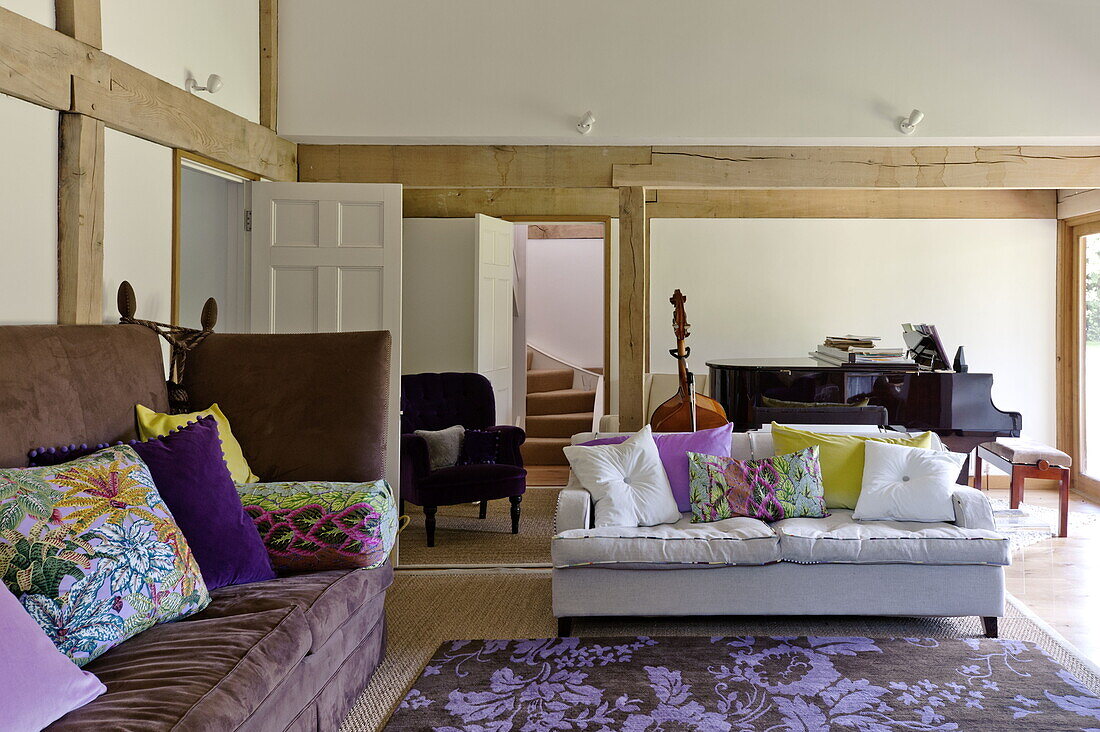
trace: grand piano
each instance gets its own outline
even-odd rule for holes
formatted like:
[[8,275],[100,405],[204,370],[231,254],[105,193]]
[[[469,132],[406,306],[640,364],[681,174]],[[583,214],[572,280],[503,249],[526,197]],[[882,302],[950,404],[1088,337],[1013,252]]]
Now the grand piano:
[[762,417],[779,405],[789,410],[827,410],[830,406],[858,410],[863,405],[885,407],[885,424],[913,431],[929,430],[937,433],[948,447],[959,452],[969,452],[981,443],[999,437],[1019,437],[1023,417],[1020,413],[1002,411],[993,404],[991,394],[993,374],[923,371],[910,366],[904,368],[854,364],[829,366],[808,358],[748,359],[707,361],[712,395],[723,407],[738,431],[761,427]]

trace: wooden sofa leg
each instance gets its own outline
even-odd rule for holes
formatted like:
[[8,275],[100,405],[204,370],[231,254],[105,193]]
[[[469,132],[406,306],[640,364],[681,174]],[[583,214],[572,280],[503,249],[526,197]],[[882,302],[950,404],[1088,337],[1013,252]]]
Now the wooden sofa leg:
[[511,510],[510,508],[512,528],[511,534],[519,534],[519,527],[521,511],[520,505],[522,500],[522,496],[512,496],[509,498],[511,505]]
[[568,617],[557,618],[557,637],[569,637],[572,630],[572,619]]
[[437,506],[423,506],[425,518],[426,542],[428,547],[435,547],[435,542],[436,516],[437,510]]
[[488,501],[484,500],[480,502],[479,509],[479,519],[485,519],[487,515],[487,509]]
[[985,636],[989,638],[999,638],[998,623],[998,617],[982,617],[982,621],[984,629]]

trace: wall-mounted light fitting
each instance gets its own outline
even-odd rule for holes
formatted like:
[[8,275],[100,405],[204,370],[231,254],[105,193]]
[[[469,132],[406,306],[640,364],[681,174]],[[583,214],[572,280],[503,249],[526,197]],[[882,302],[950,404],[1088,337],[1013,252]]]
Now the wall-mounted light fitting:
[[898,127],[901,132],[909,136],[914,133],[917,125],[924,119],[924,113],[918,109],[913,109],[908,117],[899,118]]
[[587,111],[583,117],[577,122],[577,129],[580,134],[585,135],[590,133],[597,119],[591,111]]
[[211,94],[215,93],[221,89],[223,85],[223,80],[218,74],[210,74],[208,78],[205,86],[199,86],[193,76],[188,76],[185,83],[185,88],[192,93],[200,91],[205,91]]

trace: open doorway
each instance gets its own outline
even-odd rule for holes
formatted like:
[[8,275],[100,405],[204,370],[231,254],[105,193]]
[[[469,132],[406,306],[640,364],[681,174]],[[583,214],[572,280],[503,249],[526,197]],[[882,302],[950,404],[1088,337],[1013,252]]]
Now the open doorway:
[[218,332],[248,332],[249,271],[246,211],[249,185],[257,176],[183,151],[176,151],[174,177],[174,209],[172,323],[198,329],[202,308],[207,299],[213,297],[218,303]]
[[528,438],[523,447],[524,462],[535,481],[548,472],[557,480],[556,471],[543,469],[568,465],[562,451],[575,433],[596,431],[607,406],[606,371],[610,359],[609,264],[610,248],[608,221],[534,221],[517,223],[517,267],[520,271],[518,296],[523,302],[522,358],[524,423]]

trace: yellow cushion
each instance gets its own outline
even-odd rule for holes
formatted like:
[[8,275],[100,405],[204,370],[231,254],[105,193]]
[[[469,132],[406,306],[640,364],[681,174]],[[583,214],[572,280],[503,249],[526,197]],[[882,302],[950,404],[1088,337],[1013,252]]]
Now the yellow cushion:
[[826,434],[800,430],[772,423],[772,431],[776,455],[789,454],[815,445],[819,447],[819,457],[826,504],[828,508],[854,509],[860,494],[865,460],[865,441],[871,440],[927,449],[932,448],[932,433],[928,432],[909,438],[885,438],[860,435]]
[[234,481],[238,483],[249,483],[258,482],[258,477],[252,473],[240,446],[233,434],[228,420],[216,402],[209,409],[197,412],[173,415],[158,413],[140,404],[136,405],[136,411],[139,434],[142,440],[148,440],[166,435],[170,432],[202,417],[213,416],[217,424],[224,458]]

